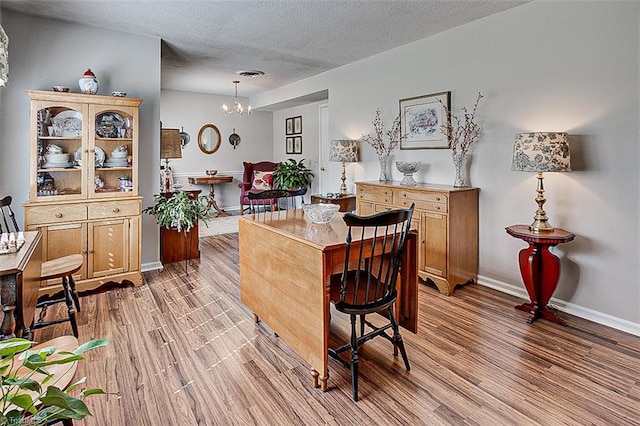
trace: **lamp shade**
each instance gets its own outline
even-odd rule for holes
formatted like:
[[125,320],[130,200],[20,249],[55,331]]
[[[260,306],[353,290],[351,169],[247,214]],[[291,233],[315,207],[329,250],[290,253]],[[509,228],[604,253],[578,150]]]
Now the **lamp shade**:
[[513,151],[512,170],[517,171],[540,172],[564,172],[571,171],[570,162],[570,152],[566,133],[556,132],[533,132],[516,134]]
[[7,35],[1,25],[0,27],[0,87],[5,87],[8,83],[8,78],[9,66],[8,61],[9,45],[8,47],[9,40]]
[[164,129],[164,127],[161,131],[161,151],[160,155],[161,159],[177,159],[182,158],[181,149],[181,144],[180,129]]
[[358,145],[357,140],[332,140],[330,145],[329,156],[329,162],[358,162]]

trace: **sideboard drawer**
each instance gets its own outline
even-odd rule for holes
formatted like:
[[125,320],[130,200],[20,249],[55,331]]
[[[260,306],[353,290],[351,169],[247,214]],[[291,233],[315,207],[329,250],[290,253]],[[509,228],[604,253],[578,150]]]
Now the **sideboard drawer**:
[[393,193],[392,189],[388,188],[374,186],[362,185],[357,187],[357,196],[358,200],[376,202],[390,204],[392,203]]
[[415,208],[420,210],[435,211],[441,213],[447,213],[448,209],[447,196],[441,193],[405,191],[398,191],[397,204],[405,208],[409,208],[413,202],[415,204]]
[[73,205],[53,205],[33,207],[29,207],[25,209],[25,222],[29,224],[39,224],[56,223],[73,221],[86,220],[87,218],[87,211],[85,205],[79,204],[75,204]]
[[119,201],[99,203],[94,203],[89,205],[89,219],[95,219],[112,218],[116,217],[140,215],[140,202],[136,200],[134,201]]

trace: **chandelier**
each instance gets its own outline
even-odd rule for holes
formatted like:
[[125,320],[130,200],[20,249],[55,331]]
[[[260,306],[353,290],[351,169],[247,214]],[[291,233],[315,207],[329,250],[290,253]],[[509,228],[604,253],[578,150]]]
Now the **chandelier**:
[[241,116],[244,114],[250,115],[251,111],[251,107],[252,106],[248,105],[245,111],[245,109],[238,99],[237,90],[237,86],[240,81],[234,80],[233,82],[235,86],[235,97],[232,108],[229,108],[225,103],[221,106],[226,116],[233,113],[237,113]]

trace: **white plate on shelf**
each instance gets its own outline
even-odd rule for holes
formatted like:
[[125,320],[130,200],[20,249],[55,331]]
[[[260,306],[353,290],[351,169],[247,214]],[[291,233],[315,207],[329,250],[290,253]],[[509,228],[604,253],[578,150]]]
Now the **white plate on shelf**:
[[46,164],[42,165],[42,168],[48,169],[49,168],[68,168],[73,166],[75,164],[72,162],[66,162],[64,163],[44,163]]
[[[106,156],[104,151],[100,147],[96,146],[95,149],[95,167],[101,167],[104,163]],[[74,160],[77,164],[81,164],[82,160],[82,154],[83,150],[81,146],[76,151],[74,155]]]
[[68,110],[58,113],[53,119],[53,124],[61,129],[62,134],[58,136],[66,137],[82,137],[82,115],[79,111]]

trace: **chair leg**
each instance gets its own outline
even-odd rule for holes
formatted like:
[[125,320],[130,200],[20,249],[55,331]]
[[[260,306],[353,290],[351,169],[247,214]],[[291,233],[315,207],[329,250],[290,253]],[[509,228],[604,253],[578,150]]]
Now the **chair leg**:
[[354,401],[358,402],[358,341],[356,331],[356,315],[352,314],[350,315],[351,321],[351,364],[352,386],[352,397]]
[[390,307],[388,310],[388,316],[391,323],[392,324],[393,334],[392,340],[394,345],[394,350],[396,346],[400,351],[405,365],[406,371],[410,371],[410,366],[408,358],[401,335],[400,334],[398,325],[395,319],[395,316],[392,309]]
[[75,282],[71,274],[68,278],[69,280],[69,286],[72,298],[75,306],[76,312],[81,312],[80,304],[78,295],[76,289]]
[[364,335],[365,331],[365,315],[363,314],[361,315],[360,316],[360,337],[362,337]]
[[67,308],[70,323],[71,323],[73,334],[77,339],[79,335],[76,319],[75,310],[73,304],[74,301],[72,297],[68,280],[66,276],[62,276],[62,283],[64,294],[65,301]]

